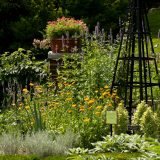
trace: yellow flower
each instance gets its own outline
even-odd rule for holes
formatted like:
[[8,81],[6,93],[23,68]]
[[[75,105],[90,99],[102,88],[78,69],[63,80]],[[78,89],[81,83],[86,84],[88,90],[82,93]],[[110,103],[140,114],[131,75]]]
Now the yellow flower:
[[30,106],[28,105],[26,106],[25,107],[26,110],[30,109]]
[[33,83],[29,83],[29,84],[31,87],[35,85]]
[[102,106],[97,106],[96,109],[102,109]]
[[85,108],[84,106],[80,106],[80,107],[79,111],[84,112]]
[[72,107],[75,108],[76,108],[77,105],[76,104],[72,104]]
[[73,100],[73,98],[66,98],[67,101],[69,101]]
[[115,98],[116,97],[116,93],[113,93],[112,96],[112,98]]
[[82,108],[79,109],[80,112],[84,112],[84,109]]
[[95,115],[100,116],[101,112],[95,112]]
[[111,95],[110,93],[107,94],[109,98]]
[[19,104],[20,108],[23,104],[21,103]]
[[15,106],[17,104],[13,103],[12,102],[12,106]]
[[84,106],[80,106],[80,109],[84,109],[85,107]]
[[36,86],[35,88],[38,93],[42,93],[42,87],[40,86]]
[[89,101],[89,98],[87,97],[84,98],[85,101]]
[[69,110],[66,112],[71,113],[72,113],[72,110]]
[[24,88],[22,91],[26,94],[30,91],[27,90],[27,88]]
[[110,103],[107,105],[110,107],[113,105]]
[[109,88],[107,84],[104,88],[107,89]]
[[94,103],[95,101],[95,99],[92,99],[88,101],[88,105],[90,105]]
[[102,95],[103,96],[107,95],[109,93],[107,92],[103,92]]
[[90,118],[87,118],[87,117],[83,119],[83,122],[88,123],[90,122]]

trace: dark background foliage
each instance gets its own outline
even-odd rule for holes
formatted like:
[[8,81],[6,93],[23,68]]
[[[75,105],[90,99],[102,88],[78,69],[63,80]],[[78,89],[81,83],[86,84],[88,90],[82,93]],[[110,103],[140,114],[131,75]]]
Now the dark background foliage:
[[128,0],[68,0],[31,0],[0,0],[0,21],[1,19],[0,28],[0,51],[1,55],[4,51],[12,51],[17,50],[18,47],[22,47],[28,49],[32,48],[32,42],[34,38],[43,38],[43,33],[48,20],[56,20],[56,18],[63,16],[73,17],[77,19],[82,19],[86,22],[92,32],[97,22],[99,22],[102,28],[108,31],[111,26],[114,30],[118,30],[116,26],[118,26],[118,18],[124,15],[127,5]]

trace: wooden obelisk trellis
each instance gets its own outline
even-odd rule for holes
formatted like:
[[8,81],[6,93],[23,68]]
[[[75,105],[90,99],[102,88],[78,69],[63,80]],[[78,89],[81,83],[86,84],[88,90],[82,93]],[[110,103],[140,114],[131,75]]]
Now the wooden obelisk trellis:
[[116,88],[120,91],[121,95],[124,100],[124,106],[128,109],[130,118],[131,121],[132,110],[135,102],[139,102],[143,100],[148,103],[154,107],[154,87],[160,87],[160,83],[158,75],[158,69],[155,56],[149,24],[147,13],[147,5],[145,0],[130,0],[128,16],[128,20],[123,27],[123,31],[120,43],[120,46],[116,62],[111,89],[111,94],[114,88]]

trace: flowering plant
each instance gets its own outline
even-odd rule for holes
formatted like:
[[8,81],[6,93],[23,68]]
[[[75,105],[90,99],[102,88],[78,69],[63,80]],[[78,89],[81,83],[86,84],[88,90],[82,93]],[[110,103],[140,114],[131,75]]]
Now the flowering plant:
[[59,18],[55,21],[49,21],[46,27],[46,32],[47,38],[51,40],[55,38],[57,38],[68,35],[68,36],[72,37],[76,34],[78,36],[80,36],[81,33],[85,32],[85,31],[87,28],[85,23],[81,20],[76,20],[73,18],[69,18],[61,17],[63,18]]

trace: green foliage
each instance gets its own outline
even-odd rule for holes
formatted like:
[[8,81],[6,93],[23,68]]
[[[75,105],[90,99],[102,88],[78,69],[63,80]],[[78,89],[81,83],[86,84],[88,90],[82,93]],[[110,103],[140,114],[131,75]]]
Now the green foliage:
[[102,158],[102,160],[105,159],[121,160],[131,160],[133,158],[141,157],[142,154],[140,153],[119,153],[110,152],[106,153],[99,154],[89,155],[81,155],[68,157],[68,160],[91,160],[89,159],[93,160],[91,159],[95,160],[98,160]]
[[153,112],[151,108],[152,107],[148,107],[146,111],[144,113],[141,119],[140,125],[141,127],[141,129],[145,136],[150,137],[157,137],[157,132],[158,124],[156,122],[156,113]]
[[99,141],[95,143],[93,143],[94,148],[95,147],[92,151],[95,153],[96,152],[144,152],[145,148],[149,146],[149,144],[145,139],[138,135],[132,135],[122,134],[121,135],[105,136],[103,141]]
[[31,0],[17,0],[13,2],[11,1],[1,0],[0,5],[0,17],[1,21],[0,28],[2,28],[0,31],[0,36],[1,42],[0,47],[0,51],[1,55],[4,51],[11,51],[15,50],[19,47],[25,48],[29,48],[28,49],[32,47],[32,42],[35,37],[37,38],[41,38],[43,37],[42,33],[45,28],[47,21],[52,20],[50,19],[55,20],[57,17],[62,15],[61,9],[57,10],[56,11],[56,7],[54,3],[57,1],[53,0],[53,1],[48,0],[44,1],[38,0],[29,1]]
[[129,119],[128,112],[124,107],[123,103],[120,103],[116,109],[118,118],[118,124],[116,125],[114,125],[114,130],[115,134],[117,134],[126,133],[128,129]]
[[88,149],[77,147],[79,148],[75,148],[69,149],[69,154],[68,152],[69,155],[80,154],[84,154],[88,153],[89,150]]
[[160,154],[160,143],[159,146],[152,146],[146,149],[149,151],[151,151],[157,153],[159,156]]
[[3,54],[0,58],[1,67],[0,72],[0,80],[2,81],[6,81],[12,78],[13,80],[14,78],[18,81],[22,83],[23,82],[27,79],[33,78],[32,79],[33,81],[36,80],[41,77],[42,78],[46,76],[47,75],[46,72],[45,68],[43,68],[43,62],[37,62],[32,59],[32,52],[28,50],[26,51],[25,49],[19,48],[18,50],[10,54],[8,53]]
[[160,21],[159,23],[160,15],[160,9],[158,8],[154,9],[151,9],[148,14],[148,16],[150,24],[152,35],[153,37],[157,38],[159,29],[160,29]]
[[157,136],[158,134],[159,136],[158,137],[160,140],[160,108],[158,104],[158,108],[157,108],[155,116],[156,122],[158,126],[157,130],[158,130]]
[[106,29],[106,27],[108,31],[110,27],[116,30],[118,22],[118,18],[123,15],[124,15],[125,9],[126,11],[128,1],[124,0],[119,1],[115,0],[111,1],[99,0],[100,1],[93,0],[87,1],[89,0],[75,0],[77,1],[71,0],[62,0],[64,1],[60,1],[60,5],[65,11],[65,9],[69,11],[68,15],[80,19],[78,18],[83,18],[92,31],[97,22],[100,22],[101,26]]
[[25,132],[27,131],[29,126],[27,125],[26,120],[27,122],[26,118],[23,113],[18,114],[18,110],[16,109],[11,109],[6,111],[5,111],[2,113],[0,113],[0,133],[9,132],[9,133],[12,132],[10,133],[14,132],[16,133],[18,131]]
[[147,105],[143,100],[140,104],[138,104],[137,108],[133,116],[133,122],[131,122],[135,125],[136,125],[140,126],[140,130],[136,131],[136,132],[140,134],[144,134],[145,136],[150,137],[159,138],[159,121],[160,123],[159,118],[160,120],[159,115],[160,115],[159,112],[159,107],[154,113],[152,109],[152,108]]
[[[101,117],[101,113],[105,107],[109,106],[110,108],[114,108],[114,98],[116,103],[118,99],[115,92],[114,95],[110,95],[109,91],[109,87],[106,85],[111,83],[112,72],[113,70],[114,58],[112,59],[110,58],[110,54],[108,45],[104,46],[96,41],[94,41],[84,49],[84,55],[79,55],[65,56],[63,60],[64,60],[64,64],[59,70],[59,74],[58,78],[60,90],[60,94],[64,96],[59,96],[59,100],[62,106],[68,106],[68,110],[73,118],[74,123],[71,124],[74,129],[80,133],[81,137],[82,146],[90,148],[91,146],[90,142],[94,142],[98,139],[102,139],[102,135],[106,135],[108,133],[109,129],[108,125],[105,124],[103,118]],[[70,101],[66,101],[69,98],[73,99]],[[75,107],[72,107],[72,104],[76,104]],[[67,95],[63,93],[71,93]],[[65,101],[65,104],[61,102]],[[74,124],[77,123],[77,126]]]
[[[0,73],[0,87],[4,88],[3,89],[0,102],[0,104],[2,100],[2,107],[5,108],[12,103],[12,97],[14,93],[16,98],[18,94],[18,92],[19,90],[21,94],[22,87],[29,86],[30,81],[35,82],[41,82],[45,81],[48,75],[48,70],[46,64],[48,64],[44,61],[45,62],[40,62],[36,61],[32,55],[32,52],[29,50],[27,50],[20,48],[18,50],[12,53],[7,53],[3,54],[0,58],[0,66],[1,64]],[[17,99],[15,98],[15,102],[13,103],[16,103]],[[12,92],[12,95],[11,93],[9,92]]]
[[148,105],[143,101],[137,105],[136,112],[134,113],[133,120],[133,124],[139,125],[141,121],[141,119],[144,113],[147,109]]

